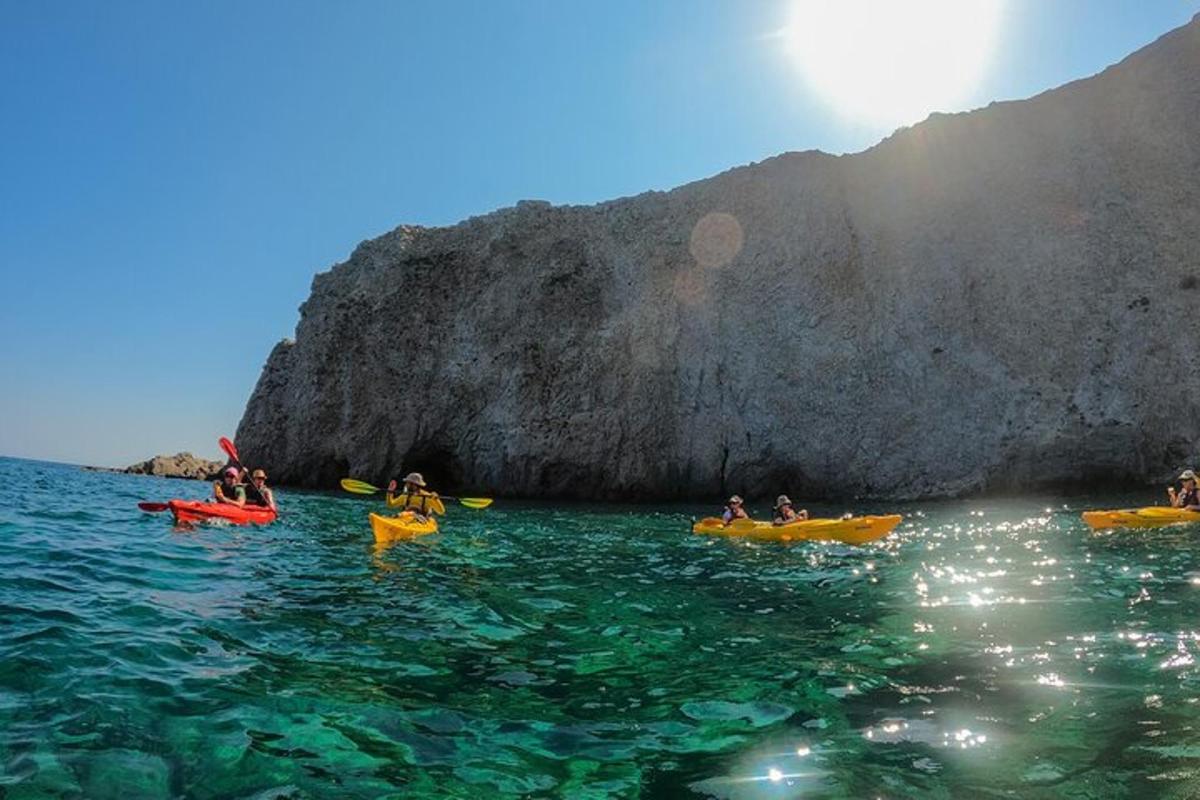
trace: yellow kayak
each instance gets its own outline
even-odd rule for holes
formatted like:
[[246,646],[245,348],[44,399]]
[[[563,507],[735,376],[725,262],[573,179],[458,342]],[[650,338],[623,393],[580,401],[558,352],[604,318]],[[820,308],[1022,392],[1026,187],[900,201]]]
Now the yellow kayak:
[[397,516],[383,516],[372,513],[370,517],[376,542],[413,538],[434,533],[438,531],[438,524],[432,517],[423,522],[417,520],[412,512],[405,511]]
[[759,541],[781,541],[826,540],[858,545],[881,539],[893,530],[903,520],[901,515],[852,517],[848,519],[809,519],[778,526],[766,522],[747,520],[737,520],[726,527],[720,518],[704,518],[697,522],[692,529],[694,533],[737,536]]
[[1093,529],[1103,529],[1120,527],[1137,528],[1152,528],[1175,524],[1200,522],[1200,512],[1166,507],[1146,507],[1134,509],[1090,511],[1081,513],[1083,520]]

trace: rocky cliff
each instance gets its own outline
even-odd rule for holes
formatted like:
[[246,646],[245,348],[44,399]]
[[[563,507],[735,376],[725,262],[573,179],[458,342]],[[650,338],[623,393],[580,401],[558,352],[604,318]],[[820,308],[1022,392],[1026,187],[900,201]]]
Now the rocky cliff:
[[295,335],[272,351],[237,433],[243,455],[284,483],[327,487],[346,474],[375,480],[419,468],[439,487],[540,497],[641,498],[717,497],[731,491],[799,496],[922,497],[1075,483],[1157,479],[1197,459],[1200,368],[1200,22],[1199,18],[1100,74],[1033,98],[955,115],[936,115],[858,155],[787,154],[678,188],[581,208],[527,202],[444,229],[402,227],[358,247],[348,261],[315,278]]

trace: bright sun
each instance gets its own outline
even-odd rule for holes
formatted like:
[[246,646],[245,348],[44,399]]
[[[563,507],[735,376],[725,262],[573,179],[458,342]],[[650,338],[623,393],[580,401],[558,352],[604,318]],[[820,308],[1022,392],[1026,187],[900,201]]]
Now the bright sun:
[[784,37],[808,84],[840,113],[863,123],[892,126],[914,123],[934,111],[958,110],[958,104],[968,100],[990,60],[998,35],[1004,0],[793,0],[792,14]]

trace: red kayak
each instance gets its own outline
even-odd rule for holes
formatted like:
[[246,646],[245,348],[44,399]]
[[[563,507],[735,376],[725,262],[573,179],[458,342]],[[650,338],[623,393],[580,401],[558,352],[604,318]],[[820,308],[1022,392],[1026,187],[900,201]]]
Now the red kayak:
[[275,510],[265,507],[248,505],[243,507],[222,503],[174,499],[167,502],[168,508],[172,513],[177,524],[217,521],[224,521],[235,525],[254,524],[268,524],[274,521],[277,515]]

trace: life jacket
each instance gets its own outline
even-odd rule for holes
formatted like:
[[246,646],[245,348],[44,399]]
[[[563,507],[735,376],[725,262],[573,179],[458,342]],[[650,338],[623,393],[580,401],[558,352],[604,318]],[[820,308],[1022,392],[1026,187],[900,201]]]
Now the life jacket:
[[[246,484],[237,484],[227,485],[223,479],[216,484],[220,487],[222,495],[226,500],[235,501],[239,498],[237,490],[241,488],[244,493],[247,488]],[[246,492],[247,503],[249,500],[249,494]]]
[[246,500],[247,504],[265,507],[270,507],[266,498],[253,482],[244,485],[246,496]]
[[424,515],[428,515],[429,502],[432,494],[422,489],[418,488],[416,493],[406,492],[407,500],[405,508],[417,511]]

